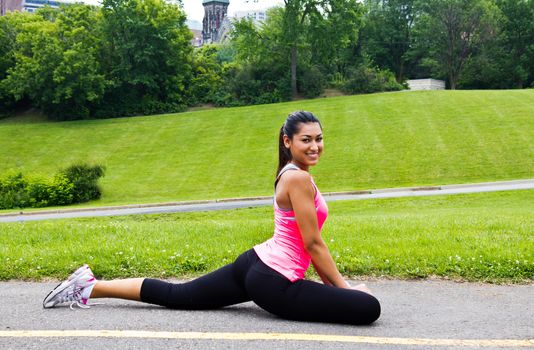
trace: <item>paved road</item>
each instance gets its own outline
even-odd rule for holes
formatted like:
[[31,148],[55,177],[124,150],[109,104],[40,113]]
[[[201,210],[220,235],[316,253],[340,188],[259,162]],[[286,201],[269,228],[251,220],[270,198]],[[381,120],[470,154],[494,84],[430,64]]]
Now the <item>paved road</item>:
[[[214,311],[177,311],[129,301],[102,299],[105,304],[72,311],[67,306],[46,310],[42,309],[42,298],[56,283],[0,282],[0,349],[58,349],[63,348],[100,349],[106,346],[112,349],[248,349],[252,348],[271,349],[443,349],[509,349],[534,348],[534,284],[507,286],[429,280],[413,281],[378,280],[367,283],[381,301],[383,309],[381,318],[372,326],[353,326],[295,322],[278,319],[251,303],[247,303]],[[50,333],[37,333],[43,331],[61,330],[55,337],[45,337]],[[29,331],[21,335],[22,330]]]
[[[139,214],[148,214],[218,210],[225,210],[237,208],[272,205],[272,197],[257,197],[248,199],[231,199],[163,204],[159,205],[143,205],[81,209],[68,209],[52,211],[29,212],[20,214],[0,214],[0,222],[12,222],[68,218],[102,216],[113,216]],[[450,185],[427,187],[418,187],[383,189],[353,192],[326,193],[324,198],[328,201],[351,200],[416,196],[425,196],[498,191],[534,189],[534,179],[468,184]]]

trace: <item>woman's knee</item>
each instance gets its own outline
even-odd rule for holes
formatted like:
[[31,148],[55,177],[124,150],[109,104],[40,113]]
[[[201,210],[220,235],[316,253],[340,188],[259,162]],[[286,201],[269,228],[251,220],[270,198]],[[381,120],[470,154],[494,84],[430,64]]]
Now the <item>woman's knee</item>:
[[359,305],[358,309],[360,310],[360,317],[358,317],[358,324],[371,324],[379,318],[381,314],[381,307],[380,303],[377,298],[370,294],[366,294],[366,296],[359,301]]

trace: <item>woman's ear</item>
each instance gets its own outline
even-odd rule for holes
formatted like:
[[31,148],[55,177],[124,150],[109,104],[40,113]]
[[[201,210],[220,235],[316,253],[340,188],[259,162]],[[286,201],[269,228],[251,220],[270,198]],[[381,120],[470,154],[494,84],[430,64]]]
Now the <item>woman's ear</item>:
[[284,146],[289,149],[291,145],[291,141],[287,135],[283,135],[283,138]]

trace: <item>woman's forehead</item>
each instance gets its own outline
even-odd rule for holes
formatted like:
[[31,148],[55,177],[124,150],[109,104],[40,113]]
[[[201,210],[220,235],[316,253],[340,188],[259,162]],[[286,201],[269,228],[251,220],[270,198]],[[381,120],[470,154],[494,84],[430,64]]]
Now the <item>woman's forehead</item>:
[[317,135],[322,134],[322,130],[319,123],[313,122],[309,122],[311,123],[302,123],[299,125],[299,129],[297,133],[299,135],[308,135],[313,136]]

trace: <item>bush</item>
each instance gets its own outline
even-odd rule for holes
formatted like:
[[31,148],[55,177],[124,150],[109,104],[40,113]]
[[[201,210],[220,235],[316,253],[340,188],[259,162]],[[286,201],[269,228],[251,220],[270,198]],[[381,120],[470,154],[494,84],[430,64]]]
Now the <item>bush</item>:
[[73,185],[73,203],[80,203],[95,199],[99,199],[101,196],[101,191],[97,183],[97,180],[104,175],[104,169],[101,165],[91,166],[83,164],[81,165],[73,165],[62,171],[60,175],[64,175],[65,179]]
[[323,75],[317,66],[312,66],[304,71],[301,78],[299,82],[299,90],[308,98],[313,98],[319,96],[323,92],[325,84],[325,80]]
[[342,90],[346,93],[352,94],[361,93],[370,93],[388,91],[396,91],[403,90],[405,87],[397,82],[393,73],[387,70],[382,70],[365,65],[361,65],[349,69],[347,75],[347,79],[345,83],[342,87]]
[[4,179],[0,179],[0,209],[7,209],[28,206],[29,198],[26,189],[28,185],[28,181],[24,177],[22,173],[18,173],[14,174],[10,174],[6,175]]
[[262,67],[250,65],[225,64],[223,72],[224,83],[219,91],[215,94],[213,102],[218,106],[235,106],[274,103],[290,100],[290,87],[288,73],[281,67]]
[[31,207],[41,207],[73,204],[100,198],[101,191],[97,184],[97,180],[104,175],[104,168],[101,166],[75,165],[64,170],[49,180],[34,176],[32,177],[26,177],[21,173],[12,173],[0,178],[0,209],[7,209]]

